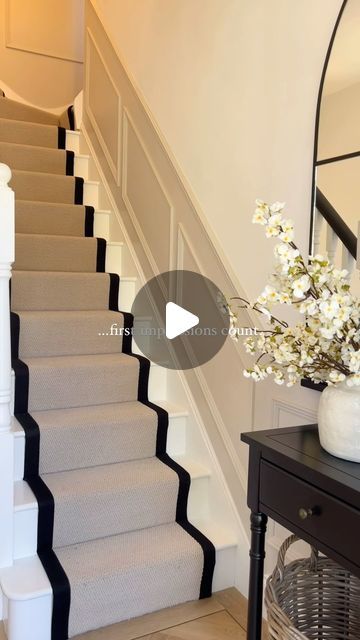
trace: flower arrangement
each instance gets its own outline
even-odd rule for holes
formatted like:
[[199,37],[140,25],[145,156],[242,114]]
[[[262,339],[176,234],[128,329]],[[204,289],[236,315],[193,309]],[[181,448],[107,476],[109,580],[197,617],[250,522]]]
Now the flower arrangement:
[[[237,340],[238,309],[249,308],[265,316],[269,328],[246,338],[244,342],[247,352],[256,356],[254,367],[245,370],[244,375],[259,382],[272,375],[276,383],[292,386],[305,376],[316,383],[325,382],[330,385],[345,381],[348,386],[360,385],[360,299],[351,295],[346,270],[338,270],[322,255],[310,256],[306,263],[294,242],[294,227],[292,221],[283,217],[284,203],[276,202],[271,205],[257,199],[253,222],[264,227],[266,236],[280,240],[274,250],[276,261],[274,272],[264,290],[253,305],[242,298],[232,298],[229,307],[231,322],[231,335]],[[293,327],[273,315],[272,307],[279,305],[294,305],[305,318]]]

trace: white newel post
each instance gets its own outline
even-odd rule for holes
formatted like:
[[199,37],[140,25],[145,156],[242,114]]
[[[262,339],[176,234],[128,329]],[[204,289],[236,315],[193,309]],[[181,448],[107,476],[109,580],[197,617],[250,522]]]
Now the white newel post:
[[13,435],[11,431],[11,357],[9,291],[9,282],[11,275],[11,268],[15,258],[15,220],[14,193],[8,185],[11,178],[11,169],[6,165],[0,162],[0,524],[0,567],[11,565],[13,561],[13,552],[14,466],[14,448]]

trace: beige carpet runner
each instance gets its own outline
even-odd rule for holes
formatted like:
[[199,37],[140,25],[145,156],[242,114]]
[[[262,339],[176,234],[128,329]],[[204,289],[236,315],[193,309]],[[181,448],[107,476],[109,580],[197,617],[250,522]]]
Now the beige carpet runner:
[[65,127],[71,127],[71,110],[60,118],[0,97],[0,161],[9,164],[13,173],[12,184],[16,197],[16,259],[11,285],[13,367],[16,375],[15,412],[26,433],[25,477],[36,496],[39,506],[38,531],[38,553],[53,588],[52,640],[62,640],[93,629],[189,600],[210,595],[215,556],[214,546],[188,522],[186,512],[190,479],[188,473],[166,455],[168,417],[165,411],[147,401],[149,361],[131,353],[131,339],[118,336],[102,336],[112,324],[131,326],[132,318],[118,311],[119,276],[104,273],[106,242],[93,237],[93,209],[82,204],[83,180],[73,176],[74,154],[65,150]]

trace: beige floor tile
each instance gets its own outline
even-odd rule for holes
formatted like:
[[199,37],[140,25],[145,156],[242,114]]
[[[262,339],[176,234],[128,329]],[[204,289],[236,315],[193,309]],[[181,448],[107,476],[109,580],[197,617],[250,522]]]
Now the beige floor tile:
[[247,599],[235,588],[230,588],[216,593],[215,592],[214,596],[219,603],[224,606],[224,607],[240,625],[245,629],[247,625]]
[[226,611],[222,611],[163,631],[143,638],[142,640],[245,640],[246,635],[245,632],[237,623]]
[[214,597],[206,599],[183,604],[156,612],[148,614],[138,618],[123,622],[101,629],[76,636],[75,640],[133,640],[148,634],[152,634],[158,631],[179,625],[182,623],[220,611],[224,608]]

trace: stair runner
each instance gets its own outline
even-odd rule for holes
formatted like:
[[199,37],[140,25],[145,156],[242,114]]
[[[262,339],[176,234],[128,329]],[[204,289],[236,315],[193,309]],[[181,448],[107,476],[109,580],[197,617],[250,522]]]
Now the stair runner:
[[189,474],[166,454],[168,415],[164,410],[148,401],[149,361],[131,352],[131,337],[98,335],[107,332],[112,323],[131,328],[132,316],[118,311],[119,276],[105,272],[106,241],[93,237],[94,208],[83,205],[83,180],[73,176],[74,154],[65,150],[65,127],[71,127],[68,113],[61,118],[0,97],[0,160],[11,167],[13,175],[11,184],[16,196],[16,259],[11,284],[11,310],[13,366],[15,373],[15,414],[25,431],[25,479],[36,496],[39,507],[37,552],[52,585],[53,595],[52,640],[62,640],[84,632],[190,600],[210,596],[215,559],[215,547],[187,520],[187,501],[190,483]]

